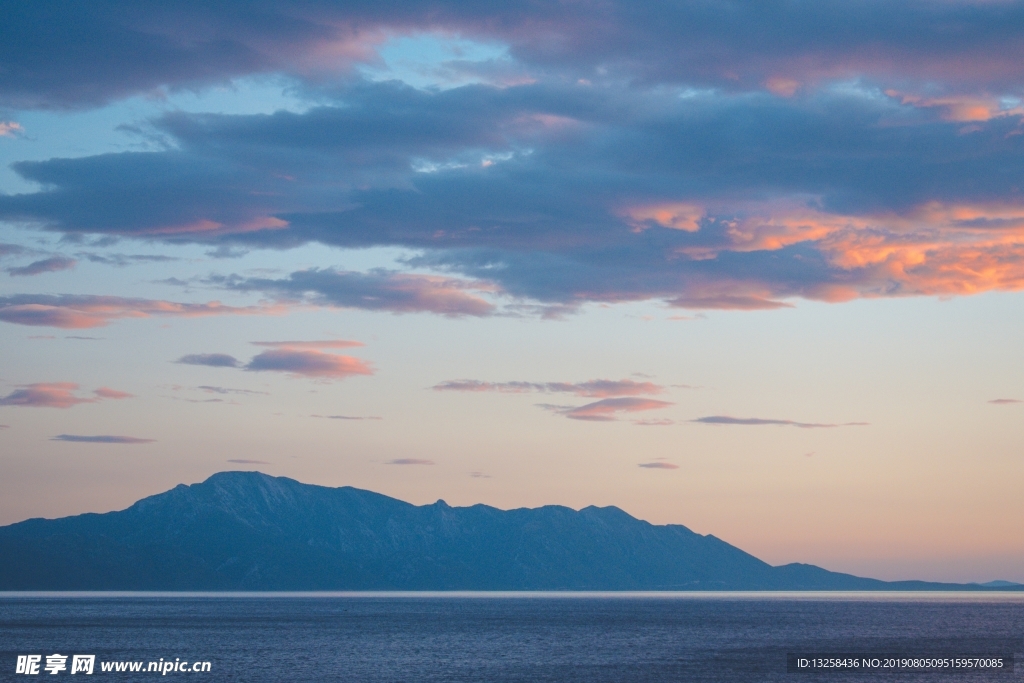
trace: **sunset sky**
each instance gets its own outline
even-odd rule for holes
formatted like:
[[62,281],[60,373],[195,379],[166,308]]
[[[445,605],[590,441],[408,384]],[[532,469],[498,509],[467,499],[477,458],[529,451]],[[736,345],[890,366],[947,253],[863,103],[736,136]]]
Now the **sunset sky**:
[[878,579],[1024,580],[1024,4],[995,0],[868,1],[582,0],[531,3],[290,0],[181,4],[24,2],[5,10],[0,68],[0,523],[124,508],[140,498],[229,469],[254,469],[315,484],[366,488],[415,503],[511,507],[613,505],[654,523],[675,523],[721,538],[773,564],[799,561]]

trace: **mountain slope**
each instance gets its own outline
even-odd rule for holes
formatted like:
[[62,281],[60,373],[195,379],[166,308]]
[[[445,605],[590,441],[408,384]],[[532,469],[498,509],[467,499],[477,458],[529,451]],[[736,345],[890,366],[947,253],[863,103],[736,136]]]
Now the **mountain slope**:
[[195,485],[184,486],[141,500],[126,510],[52,520],[34,519],[0,528],[0,590],[564,590],[867,589],[945,587],[939,584],[894,584],[829,572],[809,565],[774,567],[710,535],[701,536],[680,525],[654,526],[613,507],[590,507],[577,511],[559,506],[504,511],[483,505],[455,509],[442,502],[419,507],[379,494],[349,487],[327,488],[254,472],[223,472]]

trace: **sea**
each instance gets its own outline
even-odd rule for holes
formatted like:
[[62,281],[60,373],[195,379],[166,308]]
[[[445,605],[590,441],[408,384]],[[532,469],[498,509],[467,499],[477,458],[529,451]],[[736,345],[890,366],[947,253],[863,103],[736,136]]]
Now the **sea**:
[[1024,593],[969,592],[957,593],[512,593],[0,593],[0,681],[71,680],[227,682],[476,683],[583,683],[765,681],[1024,681]]

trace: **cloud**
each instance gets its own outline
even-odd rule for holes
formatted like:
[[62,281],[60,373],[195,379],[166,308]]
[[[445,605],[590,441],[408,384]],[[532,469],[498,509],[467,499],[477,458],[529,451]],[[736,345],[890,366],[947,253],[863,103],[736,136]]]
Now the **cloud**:
[[467,291],[492,291],[495,287],[483,283],[448,277],[405,274],[378,268],[367,273],[314,268],[295,272],[283,279],[250,278],[230,277],[210,280],[237,291],[258,291],[282,301],[298,301],[319,306],[389,311],[395,313],[430,312],[451,317],[472,316],[485,316],[493,313],[494,305]]
[[362,342],[346,340],[321,340],[319,341],[259,341],[250,343],[257,346],[280,348],[303,349],[331,349],[361,347],[366,345]]
[[759,426],[768,425],[791,426],[802,428],[833,428],[845,426],[867,426],[869,423],[861,422],[835,423],[805,423],[788,420],[753,418],[738,418],[727,416],[706,416],[692,420],[690,422],[715,425],[730,425]]
[[49,439],[55,441],[83,443],[118,444],[144,444],[156,442],[152,439],[148,439],[127,436],[109,435],[98,435],[92,436],[61,434]]
[[540,404],[541,407],[563,415],[568,418],[577,420],[606,422],[615,421],[619,413],[630,413],[664,408],[675,404],[664,401],[633,397],[622,397],[618,398],[606,398],[580,407]]
[[32,276],[44,273],[71,269],[78,263],[75,259],[59,256],[57,256],[33,262],[27,266],[7,268],[7,272],[12,276]]
[[9,428],[11,427],[8,425],[0,424],[0,430],[10,429]]
[[991,404],[1003,405],[1024,403],[1024,401],[1016,399],[1006,398],[1001,398],[999,399],[994,399],[987,402]]
[[23,385],[10,394],[0,399],[0,406],[48,407],[66,409],[82,403],[95,403],[103,399],[123,399],[135,397],[131,394],[106,387],[102,387],[92,392],[96,397],[88,398],[74,395],[79,388],[78,384],[67,382],[39,383]]
[[22,132],[23,128],[19,123],[11,121],[0,121],[0,137],[13,137],[17,134]]
[[651,419],[647,420],[632,420],[633,424],[640,426],[670,426],[675,424],[675,421],[670,419]]
[[245,459],[229,459],[225,461],[227,462],[241,464],[255,464],[268,465],[273,463],[259,460]]
[[137,254],[99,254],[82,252],[75,255],[91,262],[118,267],[125,267],[131,265],[136,265],[142,263],[155,263],[172,262],[181,260],[177,258],[163,255]]
[[472,478],[490,478],[492,476],[479,471],[473,471],[468,474]]
[[665,391],[665,387],[649,382],[639,382],[627,379],[619,380],[596,379],[578,383],[548,382],[543,383],[516,381],[506,382],[488,382],[476,380],[453,380],[442,382],[431,388],[436,391],[483,392],[518,393],[536,392],[545,393],[567,393],[587,397],[609,397],[652,394],[659,394]]
[[409,458],[401,458],[390,460],[385,462],[385,464],[396,465],[435,465],[434,461],[425,459]]
[[208,354],[189,354],[181,357],[175,362],[182,364],[197,365],[213,367],[241,367],[241,362],[228,354],[214,353]]
[[118,400],[122,399],[133,398],[133,394],[105,387],[101,387],[93,392],[97,397],[104,399],[109,399]]
[[[317,243],[348,249],[380,246],[404,249],[411,272],[308,269],[279,278],[227,276],[209,282],[290,302],[345,308],[461,316],[505,314],[565,315],[591,302],[660,301],[685,309],[773,310],[791,307],[795,298],[836,302],[862,297],[945,296],[1024,289],[1024,205],[1016,181],[1024,170],[1024,110],[1020,101],[1023,5],[1017,2],[802,3],[765,5],[710,1],[443,5],[414,0],[400,7],[315,1],[249,8],[231,3],[195,9],[120,7],[47,13],[35,5],[4,20],[13,39],[0,46],[0,95],[7,106],[80,107],[160,89],[195,88],[251,74],[284,74],[308,108],[240,116],[172,111],[148,123],[167,143],[158,150],[15,162],[11,168],[37,190],[0,196],[0,218],[75,237],[95,235],[203,245],[216,255]],[[444,69],[476,74],[476,82],[449,88],[412,88],[394,80],[368,81],[351,70],[358,64],[382,63],[374,50],[391,36],[476,39],[508,48],[500,64],[448,64]],[[69,325],[102,324],[78,313],[35,308],[0,310],[14,321],[50,320]]]
[[216,386],[202,385],[195,388],[208,393],[227,394],[265,395],[269,395],[269,392],[252,390],[238,389],[228,388]]
[[0,406],[44,407],[66,409],[82,403],[96,403],[100,398],[85,398],[77,396],[73,393],[79,389],[79,384],[65,382],[56,383],[39,383],[24,385],[7,396],[0,399]]
[[243,368],[250,371],[271,371],[286,372],[294,376],[301,376],[322,379],[342,379],[355,375],[371,375],[374,371],[363,361],[353,357],[332,354],[314,350],[304,350],[285,348],[263,352],[251,359]]
[[383,418],[376,416],[357,416],[335,415],[328,415],[324,416],[318,415],[312,415],[312,417],[338,420],[351,421],[376,420],[382,420]]
[[674,470],[680,468],[676,465],[668,462],[656,461],[657,462],[641,463],[637,466],[641,468],[654,469],[665,469]]
[[519,5],[467,3],[443,5],[417,0],[394,7],[362,2],[338,3],[285,1],[254,7],[236,1],[198,7],[141,6],[111,1],[100,6],[64,7],[58,15],[48,3],[33,3],[7,16],[8,39],[0,56],[0,106],[56,108],[90,106],[160,88],[199,87],[253,74],[291,74],[315,84],[351,72],[355,65],[380,62],[375,50],[389,35],[415,35],[430,32],[507,46],[508,58],[486,62],[452,60],[439,68],[509,83],[551,74],[569,81],[622,82],[647,86],[681,84],[702,89],[763,89],[780,98],[794,98],[825,80],[923,86],[942,92],[1002,93],[1019,82],[1020,37],[1014,29],[1024,21],[1024,11],[1017,2],[948,2],[856,3],[826,0],[812,4],[734,4],[725,0],[664,2],[613,0],[604,3]]
[[0,243],[0,258],[10,256],[19,255],[25,252],[25,248],[18,245],[4,243]]
[[0,321],[31,326],[48,326],[66,329],[84,329],[105,326],[115,319],[130,318],[145,318],[153,316],[198,317],[221,315],[259,315],[281,313],[281,308],[255,306],[247,307],[237,307],[227,306],[215,301],[206,303],[180,303],[167,301],[109,296],[79,295],[40,295],[22,294],[0,297]]

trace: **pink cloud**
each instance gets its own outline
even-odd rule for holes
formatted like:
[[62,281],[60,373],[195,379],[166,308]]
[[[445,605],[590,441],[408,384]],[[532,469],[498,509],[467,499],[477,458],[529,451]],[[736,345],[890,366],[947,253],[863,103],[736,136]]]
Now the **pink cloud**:
[[434,461],[425,459],[409,458],[401,458],[390,460],[385,462],[385,464],[396,465],[435,465]]
[[342,379],[354,375],[371,375],[374,371],[363,361],[354,357],[331,354],[315,350],[304,350],[284,348],[264,352],[254,357],[244,368],[248,371],[273,371],[286,372],[292,375],[324,379]]
[[640,426],[670,426],[675,424],[675,421],[670,419],[646,419],[642,420],[633,420],[633,424]]
[[1003,398],[988,401],[988,403],[998,405],[1002,405],[1017,404],[1024,403],[1023,401],[1017,399]]
[[66,329],[84,329],[105,326],[115,319],[128,318],[145,318],[153,316],[192,317],[223,315],[255,315],[278,314],[285,309],[280,306],[260,306],[238,307],[227,306],[216,301],[200,304],[108,296],[78,295],[17,295],[0,298],[0,321],[31,326],[48,326]]
[[596,379],[578,383],[551,382],[541,383],[520,381],[502,382],[490,382],[475,380],[453,380],[440,383],[431,388],[437,391],[520,393],[534,392],[549,393],[569,393],[579,396],[600,398],[621,396],[659,394],[665,391],[665,387],[649,382],[639,382],[627,379],[619,380]]
[[11,121],[0,121],[0,137],[14,137],[16,133],[19,133],[23,131],[22,127],[19,123]]
[[23,385],[7,396],[0,399],[0,405],[5,405],[31,407],[45,407],[66,409],[82,403],[95,403],[102,399],[123,399],[133,397],[132,394],[104,387],[94,391],[95,397],[86,397],[76,396],[75,392],[80,388],[78,384],[67,382],[39,383]]
[[104,399],[110,399],[117,400],[135,397],[133,394],[116,390],[106,387],[102,387],[92,392],[97,396]]
[[618,398],[606,398],[580,407],[543,405],[539,406],[558,413],[570,419],[602,422],[615,421],[619,413],[629,413],[660,409],[673,405],[671,402],[635,397],[620,397]]
[[24,385],[7,396],[0,399],[0,405],[32,407],[44,407],[66,409],[82,403],[96,403],[99,398],[82,398],[73,394],[79,387],[78,383],[60,382],[58,383],[39,383]]
[[637,466],[641,468],[654,469],[663,469],[674,470],[680,468],[676,465],[668,462],[656,461],[657,462],[641,463]]

